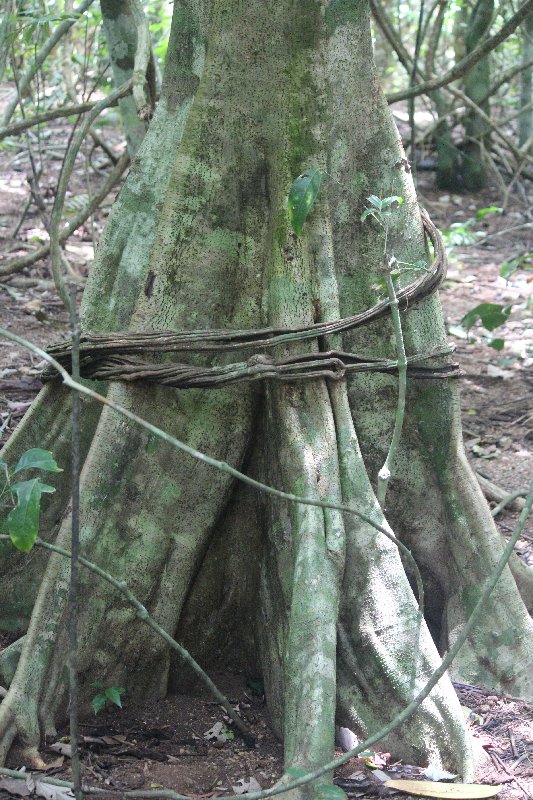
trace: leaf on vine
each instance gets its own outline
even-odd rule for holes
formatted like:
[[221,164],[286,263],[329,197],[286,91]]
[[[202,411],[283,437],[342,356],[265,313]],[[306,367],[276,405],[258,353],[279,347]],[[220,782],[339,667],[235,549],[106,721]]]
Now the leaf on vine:
[[105,694],[101,693],[93,697],[91,701],[91,705],[96,716],[105,706],[106,704],[106,698]]
[[491,331],[503,324],[507,321],[511,313],[512,305],[503,306],[499,304],[489,303],[482,303],[470,310],[462,319],[460,324],[468,330],[478,321],[488,330]]
[[9,513],[7,517],[8,532],[13,545],[22,552],[27,553],[32,549],[39,532],[40,501],[42,493],[53,493],[55,488],[42,483],[38,478],[32,480],[16,483],[11,488],[11,492],[17,496],[17,505]]
[[20,458],[13,472],[15,474],[25,469],[39,469],[50,472],[59,472],[63,471],[57,464],[51,452],[38,448],[33,448],[26,451]]
[[300,235],[307,217],[316,199],[322,180],[322,175],[318,169],[311,169],[305,171],[294,180],[288,196],[288,214],[290,223],[293,231],[296,235]]
[[110,687],[105,690],[105,697],[111,702],[120,708],[122,708],[121,695],[125,692],[125,688]]

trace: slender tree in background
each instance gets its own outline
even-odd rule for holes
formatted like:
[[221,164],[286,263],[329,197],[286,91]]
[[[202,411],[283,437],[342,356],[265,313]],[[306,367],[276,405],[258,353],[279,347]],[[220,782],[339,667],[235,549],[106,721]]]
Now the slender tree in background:
[[[521,111],[519,119],[519,146],[522,147],[529,141],[533,133],[533,112],[532,105],[533,95],[532,91],[533,87],[533,66],[530,65],[533,60],[533,12],[526,17],[522,27],[523,44],[522,47],[522,63],[524,67],[520,75],[520,105]],[[530,141],[529,150],[533,149]]]
[[[486,167],[484,157],[484,153],[488,143],[490,132],[486,123],[475,110],[470,110],[464,120],[465,140],[463,155],[463,180],[464,188],[468,191],[478,191],[486,185]],[[467,73],[464,79],[464,90],[466,95],[477,104],[486,114],[490,115],[490,105],[488,96],[490,92],[490,60],[487,56],[474,65]],[[490,29],[494,13],[494,0],[477,0],[469,18],[465,36],[466,54],[471,53]]]
[[[104,30],[112,68],[114,85],[118,87],[133,77],[138,40],[139,17],[143,16],[142,6],[139,0],[101,0],[100,4]],[[139,118],[138,111],[133,95],[129,95],[118,100],[130,157],[134,156],[144,137],[147,127],[147,120]],[[155,85],[155,68],[152,56],[150,63],[152,85]]]
[[[267,499],[203,463],[181,455],[109,410],[83,402],[81,551],[125,580],[165,629],[175,635],[208,667],[220,650],[263,679],[273,725],[284,739],[286,767],[316,767],[331,758],[335,719],[361,735],[372,732],[408,703],[460,632],[501,552],[501,540],[462,447],[457,384],[452,380],[409,378],[407,416],[384,513],[372,491],[389,446],[396,412],[398,379],[370,372],[344,381],[316,380],[185,391],[112,382],[108,396],[200,450],[294,494],[346,503],[393,530],[413,552],[426,586],[426,620],[421,619],[411,586],[412,572],[391,541],[354,515]],[[160,102],[105,230],[83,300],[82,327],[92,331],[140,331],[301,326],[346,317],[375,305],[383,275],[384,251],[409,264],[429,260],[411,176],[373,65],[367,0],[248,0],[177,0]],[[0,655],[0,676],[10,690],[0,706],[0,759],[18,737],[28,758],[36,758],[41,735],[64,713],[68,563],[59,556],[21,555],[6,545],[0,563],[0,626],[26,634]],[[92,680],[127,686],[130,696],[161,696],[186,682],[186,673],[113,591],[85,576],[80,607],[80,679],[86,696]],[[462,649],[454,676],[531,699],[532,624],[511,571],[505,570],[484,619]],[[410,762],[442,764],[471,778],[472,758],[463,715],[449,678],[444,676],[416,714],[382,746]],[[69,392],[54,382],[44,388],[2,454],[10,464],[30,445],[52,449],[66,471],[69,467]],[[279,345],[275,357],[335,349],[395,359],[393,326],[385,319],[340,335]],[[442,347],[446,335],[436,295],[401,315],[408,355]],[[296,175],[315,166],[328,175],[300,238],[293,233],[287,217],[287,194]],[[69,485],[59,481],[43,516],[43,535],[60,543],[69,542]],[[384,231],[374,220],[360,221],[368,195],[404,197]],[[195,355],[194,364],[226,364],[235,354]]]

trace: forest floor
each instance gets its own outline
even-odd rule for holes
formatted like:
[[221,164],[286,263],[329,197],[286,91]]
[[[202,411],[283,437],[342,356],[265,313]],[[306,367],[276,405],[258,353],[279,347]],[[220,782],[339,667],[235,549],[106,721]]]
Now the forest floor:
[[[451,340],[456,346],[456,356],[463,369],[462,400],[465,446],[477,472],[509,491],[527,486],[533,474],[533,417],[531,394],[532,335],[531,271],[520,269],[507,281],[500,277],[501,265],[533,252],[533,230],[530,208],[533,203],[533,186],[527,184],[511,196],[504,214],[492,213],[476,219],[479,209],[502,205],[501,192],[493,186],[479,195],[451,195],[433,189],[434,174],[423,172],[419,178],[420,199],[450,243],[450,270],[440,293]],[[145,706],[129,704],[125,693],[123,711],[113,706],[82,722],[83,777],[86,782],[118,794],[130,789],[171,789],[200,797],[212,797],[270,786],[281,773],[282,749],[270,730],[263,697],[247,685],[243,675],[228,672],[213,676],[248,721],[258,742],[255,749],[248,748],[238,736],[221,742],[208,737],[213,725],[224,722],[220,707],[199,689],[188,696],[175,695]],[[501,798],[533,798],[533,705],[473,687],[456,687],[481,754],[479,781],[502,784]],[[44,213],[31,204],[16,237],[12,236],[28,197],[28,155],[23,139],[7,140],[0,167],[0,264],[47,240],[46,227],[68,131],[67,123],[59,121],[46,127],[46,139],[32,144],[48,154],[40,187]],[[67,316],[51,280],[47,259],[0,282],[0,325],[43,347],[69,335]],[[39,390],[42,364],[26,350],[0,339],[0,428],[3,441],[11,434]],[[364,759],[353,759],[338,772],[337,781],[351,797],[383,797],[394,792],[383,787],[384,773],[391,777],[422,776],[423,769],[391,762],[387,753]],[[94,247],[117,188],[91,223],[84,224],[69,241],[65,251],[72,275],[82,285],[94,256]],[[110,164],[100,150],[85,153],[72,179],[66,214],[74,213],[105,177]],[[500,351],[486,344],[491,337],[477,325],[468,335],[460,321],[476,305],[487,302],[513,306],[507,322],[492,334],[505,342]],[[533,523],[531,518],[516,548],[525,563],[533,567]],[[68,754],[51,750],[48,774],[69,779]],[[496,519],[503,536],[512,533],[519,511],[506,509]],[[112,124],[99,131],[118,153],[122,145],[120,135]],[[16,786],[0,781],[0,798],[12,796]],[[11,767],[21,767],[14,756]]]

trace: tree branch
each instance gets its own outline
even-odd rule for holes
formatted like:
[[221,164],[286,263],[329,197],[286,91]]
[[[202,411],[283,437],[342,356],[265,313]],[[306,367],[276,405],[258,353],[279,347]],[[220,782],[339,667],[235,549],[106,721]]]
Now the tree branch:
[[55,198],[50,220],[50,246],[52,274],[58,291],[68,310],[70,306],[70,299],[65,286],[62,271],[61,248],[60,242],[59,229],[69,179],[75,164],[76,157],[85,137],[93,122],[103,110],[131,90],[132,81],[130,80],[114,91],[107,97],[97,102],[91,111],[87,114],[70,144],[64,159]]
[[0,129],[0,140],[10,136],[17,135],[31,127],[59,118],[74,115],[78,115],[90,110],[94,107],[95,102],[87,102],[50,110],[25,119],[13,124]]
[[441,77],[427,80],[413,87],[387,96],[387,102],[391,104],[410,97],[428,93],[440,88],[461,77],[466,73],[479,61],[493,50],[513,32],[533,9],[533,0],[526,0],[518,10],[501,28],[497,33],[483,40],[476,48]]
[[[2,127],[6,127],[9,123],[18,103],[19,93],[21,98],[26,89],[28,88],[33,78],[40,68],[52,50],[56,45],[64,34],[74,25],[77,19],[68,19],[62,21],[56,28],[38,52],[30,65],[20,78],[18,90],[14,95],[7,105],[1,120]],[[78,17],[82,15],[91,5],[94,0],[82,0],[81,4],[72,12]]]

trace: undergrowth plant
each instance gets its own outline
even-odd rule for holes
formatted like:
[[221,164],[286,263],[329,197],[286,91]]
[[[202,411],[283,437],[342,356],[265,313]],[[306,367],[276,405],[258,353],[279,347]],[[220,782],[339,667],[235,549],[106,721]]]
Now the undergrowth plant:
[[25,477],[28,473],[39,472],[57,473],[62,471],[56,462],[51,452],[37,448],[32,448],[23,453],[15,467],[10,469],[6,462],[0,459],[0,529],[8,534],[13,545],[22,552],[27,553],[32,549],[39,533],[40,504],[42,495],[55,492],[55,487],[43,482],[39,477],[28,477],[24,480],[18,480],[21,475]]

